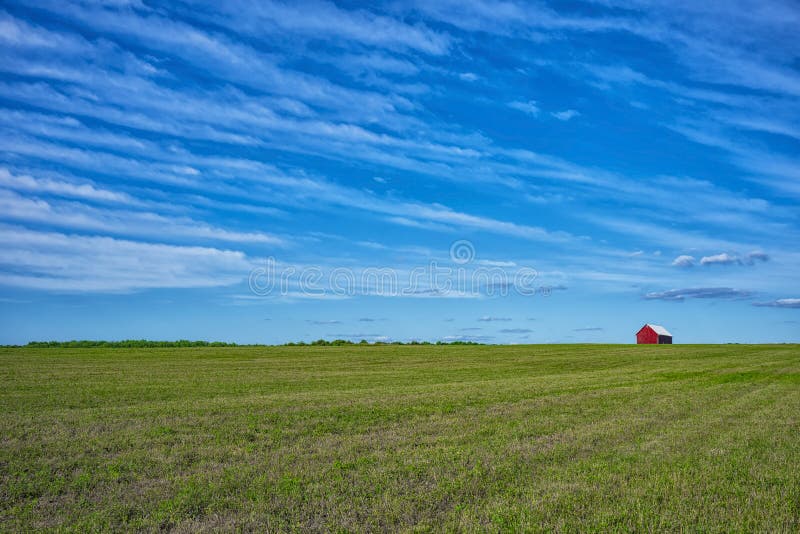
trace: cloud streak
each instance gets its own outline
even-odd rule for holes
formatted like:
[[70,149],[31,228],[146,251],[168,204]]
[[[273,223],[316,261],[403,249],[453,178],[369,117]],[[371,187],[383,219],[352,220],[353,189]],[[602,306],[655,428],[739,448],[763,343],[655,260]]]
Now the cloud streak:
[[516,110],[531,116],[538,116],[541,111],[536,102],[532,100],[524,102],[522,101],[513,101],[508,104],[509,107]]
[[741,264],[741,261],[738,257],[732,256],[726,253],[722,253],[703,257],[699,260],[701,265],[724,265]]
[[672,289],[660,292],[651,292],[644,295],[645,300],[683,301],[687,299],[732,299],[747,298],[753,295],[753,291],[742,290],[725,287],[703,287],[699,288]]
[[695,262],[695,257],[688,255],[680,255],[672,261],[672,266],[685,268],[694,266]]
[[0,265],[0,285],[58,292],[95,292],[118,293],[146,289],[216,287],[236,284],[245,278],[253,264],[242,252],[206,247],[184,246],[144,243],[115,238],[34,231],[7,225],[0,225],[0,246],[5,250]]
[[753,303],[754,306],[761,307],[784,308],[800,308],[800,298],[783,298],[771,301],[763,302],[759,302]]

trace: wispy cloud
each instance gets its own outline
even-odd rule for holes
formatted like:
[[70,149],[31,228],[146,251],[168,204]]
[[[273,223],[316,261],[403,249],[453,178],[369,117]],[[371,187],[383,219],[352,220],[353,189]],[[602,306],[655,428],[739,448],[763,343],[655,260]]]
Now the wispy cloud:
[[706,256],[702,257],[700,261],[700,265],[725,265],[738,264],[742,261],[739,258],[728,254],[729,253],[721,253],[716,255]]
[[796,184],[800,174],[800,160],[792,153],[787,154],[762,148],[756,144],[738,138],[733,134],[725,133],[713,125],[705,124],[690,120],[686,120],[682,123],[671,126],[673,130],[683,135],[688,139],[700,144],[721,149],[729,155],[729,159],[733,164],[746,171],[748,179],[795,197],[800,197],[800,187]]
[[680,255],[672,261],[672,266],[685,268],[688,267],[692,267],[695,263],[695,257],[688,255]]
[[478,321],[483,322],[507,322],[512,321],[512,318],[506,317],[484,316],[483,316],[478,319]]
[[758,262],[765,262],[769,260],[769,255],[760,251],[753,251],[741,257],[725,253],[702,257],[700,261],[700,265],[752,265]]
[[111,234],[162,238],[179,236],[222,241],[260,243],[279,246],[284,243],[281,238],[260,232],[239,232],[216,227],[187,218],[177,218],[165,216],[156,213],[141,211],[113,210],[68,202],[42,200],[35,198],[24,197],[11,191],[0,189],[0,219],[39,223],[70,229],[107,232]]
[[775,300],[764,302],[757,302],[753,303],[754,306],[761,307],[788,308],[800,308],[800,298],[783,298]]
[[527,101],[513,101],[508,104],[508,106],[529,115],[533,116],[537,116],[541,111],[537,104],[537,102],[532,100]]
[[294,35],[304,35],[308,39],[318,39],[324,37],[340,39],[344,43],[356,42],[367,45],[395,50],[409,49],[431,54],[439,55],[447,52],[452,40],[447,34],[430,29],[423,24],[408,24],[392,17],[377,15],[365,9],[348,10],[337,7],[333,2],[320,1],[302,2],[289,4],[270,1],[246,1],[235,6],[208,3],[214,7],[221,8],[226,16],[214,20],[220,21],[228,28],[237,32],[245,32],[261,39],[270,34],[264,27],[290,32]]
[[0,264],[3,268],[0,274],[0,285],[63,292],[126,292],[143,289],[209,287],[232,285],[244,279],[254,264],[242,252],[205,247],[145,243],[107,237],[87,236],[29,230],[17,226],[0,225],[0,246],[5,251]]
[[361,98],[363,108],[383,105],[388,99],[377,95],[342,87],[320,78],[279,67],[272,57],[260,53],[249,45],[232,40],[222,34],[213,33],[174,19],[165,17],[153,10],[119,9],[112,7],[65,5],[60,2],[41,2],[38,7],[51,10],[60,16],[105,32],[124,40],[131,40],[152,50],[176,55],[186,62],[204,69],[210,74],[224,80],[230,80],[255,89],[261,89],[284,96],[298,96],[325,106],[332,106],[348,101],[355,105],[355,99]]
[[476,262],[480,265],[492,267],[514,267],[518,264],[512,261],[490,260],[483,259]]
[[659,292],[653,292],[645,294],[643,298],[651,300],[682,301],[686,299],[724,299],[743,298],[752,296],[754,292],[724,287],[709,287],[707,288],[697,288],[675,289]]
[[37,178],[24,174],[14,174],[7,169],[0,167],[0,186],[29,193],[50,194],[67,197],[84,199],[93,201],[129,204],[134,204],[135,200],[127,194],[108,190],[87,182],[79,183],[74,183],[46,178]]
[[573,118],[580,116],[580,113],[576,110],[571,109],[558,112],[552,112],[551,115],[555,118],[562,121],[568,121]]

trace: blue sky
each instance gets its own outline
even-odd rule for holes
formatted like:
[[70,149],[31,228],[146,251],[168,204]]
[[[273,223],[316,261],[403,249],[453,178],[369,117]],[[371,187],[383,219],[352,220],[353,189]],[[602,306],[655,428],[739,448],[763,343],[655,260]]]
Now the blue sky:
[[[329,338],[381,340],[474,340],[491,343],[630,342],[643,322],[664,324],[679,342],[800,342],[800,38],[800,6],[789,0],[718,2],[623,0],[535,3],[464,1],[389,2],[382,7],[351,2],[86,2],[9,0],[0,14],[0,344],[49,339],[183,338],[268,343]],[[481,282],[468,291],[412,276],[432,266]],[[390,272],[408,291],[385,291],[366,272]],[[343,272],[355,282],[342,293],[330,281]],[[274,283],[270,292],[256,288],[261,277]]]

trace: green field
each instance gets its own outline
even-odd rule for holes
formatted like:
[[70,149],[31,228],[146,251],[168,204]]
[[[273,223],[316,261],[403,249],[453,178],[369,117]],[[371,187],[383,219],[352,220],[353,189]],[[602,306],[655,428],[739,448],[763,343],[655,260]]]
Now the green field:
[[426,530],[559,531],[591,530],[800,531],[800,345],[707,345],[703,346],[543,345],[539,346],[392,346],[145,349],[0,349],[0,531],[55,530],[303,530],[326,531]]

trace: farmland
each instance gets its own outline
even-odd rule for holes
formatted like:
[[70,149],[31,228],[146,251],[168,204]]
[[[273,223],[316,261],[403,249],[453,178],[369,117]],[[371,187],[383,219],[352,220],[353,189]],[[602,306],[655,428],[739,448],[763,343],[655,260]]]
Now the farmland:
[[798,531],[800,527],[800,345],[721,345],[357,346],[337,347],[215,347],[124,349],[2,348],[0,356],[0,531],[53,530],[407,530],[621,530]]

